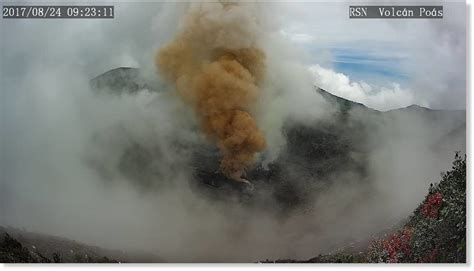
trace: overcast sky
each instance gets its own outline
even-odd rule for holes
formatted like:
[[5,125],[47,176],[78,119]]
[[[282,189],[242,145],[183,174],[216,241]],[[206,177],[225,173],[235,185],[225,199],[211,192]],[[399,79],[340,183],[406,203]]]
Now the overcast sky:
[[[292,41],[296,49],[305,51],[307,66],[314,75],[315,84],[333,93],[380,110],[386,110],[416,104],[433,108],[464,109],[466,92],[466,7],[463,1],[445,3],[425,1],[419,3],[444,5],[444,19],[417,19],[387,20],[383,19],[349,20],[348,15],[349,1],[317,1],[312,3],[279,3],[275,9],[281,35]],[[90,20],[2,20],[1,27],[2,34],[1,49],[2,88],[12,92],[27,73],[40,67],[73,67],[92,77],[114,67],[127,66],[152,67],[152,53],[174,32],[177,22],[176,15],[163,13],[163,4],[152,1],[141,1],[137,3],[116,2],[116,19]],[[371,1],[366,4],[381,4],[404,3],[400,1]]]

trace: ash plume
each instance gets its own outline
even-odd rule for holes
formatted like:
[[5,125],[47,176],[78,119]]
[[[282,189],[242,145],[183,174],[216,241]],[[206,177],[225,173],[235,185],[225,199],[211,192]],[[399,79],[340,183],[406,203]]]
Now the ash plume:
[[220,166],[222,172],[231,179],[248,183],[242,176],[249,167],[253,164],[256,154],[265,149],[266,141],[258,126],[253,113],[260,95],[260,86],[265,74],[265,54],[258,46],[256,39],[257,35],[255,30],[258,23],[255,17],[250,16],[246,10],[237,4],[221,3],[211,3],[191,7],[185,18],[182,30],[172,42],[160,50],[156,56],[155,63],[158,69],[168,81],[174,84],[180,96],[188,105],[192,106],[200,122],[201,129],[211,140],[215,141],[222,155]]

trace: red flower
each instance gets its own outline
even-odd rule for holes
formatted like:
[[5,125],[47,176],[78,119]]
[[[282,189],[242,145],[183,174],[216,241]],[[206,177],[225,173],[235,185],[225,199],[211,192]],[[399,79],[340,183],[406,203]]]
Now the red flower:
[[439,191],[437,193],[430,195],[423,205],[421,211],[424,216],[424,217],[429,218],[437,219],[439,215],[439,210],[443,200],[442,195]]
[[382,241],[384,251],[387,251],[388,257],[389,257],[388,262],[393,263],[397,263],[401,256],[410,256],[412,252],[411,247],[411,243],[410,245],[412,234],[412,230],[406,227],[404,230],[398,233],[394,233],[387,239]]

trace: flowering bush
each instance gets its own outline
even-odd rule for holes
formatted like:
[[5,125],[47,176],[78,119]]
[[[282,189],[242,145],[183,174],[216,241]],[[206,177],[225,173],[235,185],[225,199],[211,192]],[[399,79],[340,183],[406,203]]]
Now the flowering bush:
[[411,254],[411,243],[410,245],[411,240],[412,232],[410,228],[405,228],[404,230],[396,234],[392,234],[388,240],[384,240],[384,249],[387,250],[389,258],[388,257],[389,262],[393,263],[397,262],[404,257],[409,257]]
[[368,257],[370,262],[383,262],[394,263],[405,262],[405,259],[409,259],[412,253],[411,241],[412,235],[412,230],[409,228],[404,228],[403,230],[396,233],[391,234],[387,239],[382,239],[373,241],[369,248]]
[[421,211],[424,216],[424,217],[428,218],[437,219],[439,214],[439,210],[441,206],[443,198],[442,199],[442,195],[439,191],[434,194],[429,196],[428,198],[423,205]]

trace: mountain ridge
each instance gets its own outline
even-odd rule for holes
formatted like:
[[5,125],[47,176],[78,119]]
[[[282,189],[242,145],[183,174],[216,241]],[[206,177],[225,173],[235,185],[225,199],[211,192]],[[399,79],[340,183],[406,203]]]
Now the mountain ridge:
[[[148,81],[140,72],[140,68],[121,66],[123,67],[114,68],[104,72],[90,80],[91,87],[96,91],[100,91],[106,89],[116,93],[121,92],[135,93],[142,89],[148,89],[154,91],[158,91],[156,87],[153,87],[154,83]],[[435,111],[465,111],[465,109],[435,109],[422,106],[417,104],[413,104],[398,108],[387,110],[378,110],[370,107],[364,104],[347,99],[332,93],[315,85],[316,92],[317,92],[327,99],[335,101],[344,108],[346,107],[350,108],[354,107],[363,107],[380,112],[387,112],[406,109],[423,109]]]

